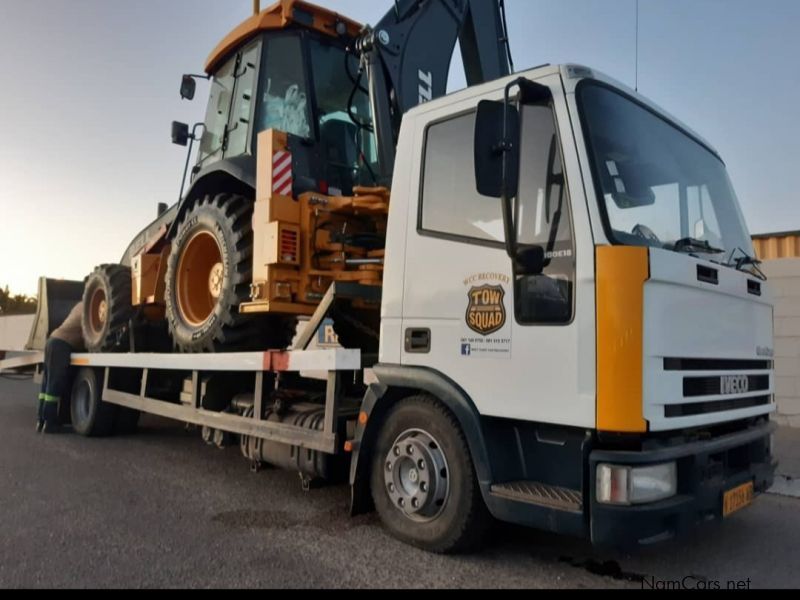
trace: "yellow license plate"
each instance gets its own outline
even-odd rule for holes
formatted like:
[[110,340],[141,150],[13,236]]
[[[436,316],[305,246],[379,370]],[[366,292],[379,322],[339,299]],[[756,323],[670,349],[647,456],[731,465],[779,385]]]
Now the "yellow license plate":
[[723,514],[726,518],[739,511],[751,505],[754,498],[754,484],[751,482],[732,489],[724,494],[723,503]]

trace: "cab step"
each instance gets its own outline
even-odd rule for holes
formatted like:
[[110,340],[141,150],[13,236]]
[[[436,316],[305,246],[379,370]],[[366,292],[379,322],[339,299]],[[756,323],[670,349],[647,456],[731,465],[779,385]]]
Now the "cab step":
[[491,489],[492,495],[506,499],[569,512],[582,513],[583,509],[583,497],[581,492],[575,490],[533,482],[513,482],[509,483],[493,485]]

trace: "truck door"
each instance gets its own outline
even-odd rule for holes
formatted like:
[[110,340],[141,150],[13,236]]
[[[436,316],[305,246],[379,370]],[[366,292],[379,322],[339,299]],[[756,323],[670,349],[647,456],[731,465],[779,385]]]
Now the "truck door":
[[[505,250],[501,203],[495,199],[479,196],[475,188],[473,146],[475,117],[474,98],[470,108],[454,115],[452,106],[432,112],[415,139],[422,160],[416,218],[418,227],[408,227],[403,318],[402,364],[429,367],[449,377],[466,391],[483,415],[560,424],[591,427],[595,419],[593,395],[594,357],[593,297],[591,280],[584,290],[578,283],[579,254],[575,231],[575,218],[564,158],[564,140],[572,140],[571,129],[559,130],[557,116],[564,105],[559,76],[552,76],[555,102],[522,108],[521,186],[516,206],[520,244],[544,246],[548,263],[542,276],[513,279],[511,261]],[[589,239],[584,255],[590,281],[593,273],[593,248],[584,209],[581,213],[581,229]],[[582,327],[587,333],[580,349],[578,332]],[[593,316],[587,320],[576,317],[588,311]],[[588,362],[590,368],[581,373],[579,366]],[[574,158],[574,145],[568,157],[567,166]]]

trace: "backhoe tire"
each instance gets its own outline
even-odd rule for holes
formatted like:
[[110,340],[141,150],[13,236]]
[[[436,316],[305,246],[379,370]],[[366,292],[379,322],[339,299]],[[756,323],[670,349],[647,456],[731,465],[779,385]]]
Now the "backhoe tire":
[[379,350],[380,330],[380,307],[373,310],[365,309],[355,309],[347,303],[343,303],[334,307],[331,313],[334,322],[333,328],[338,338],[339,344],[346,349],[360,349],[363,354],[377,354]]
[[430,552],[445,554],[467,553],[480,548],[491,519],[483,500],[467,442],[458,422],[449,410],[431,395],[419,395],[400,401],[391,408],[386,416],[372,455],[370,486],[375,507],[385,527],[398,539]]
[[84,288],[83,305],[82,334],[88,351],[94,353],[124,352],[129,350],[129,327],[132,314],[131,295],[131,269],[120,265],[101,265],[89,277]]
[[253,202],[241,195],[224,193],[206,196],[186,212],[180,223],[168,261],[166,288],[166,306],[169,331],[177,349],[184,353],[229,352],[255,350],[284,350],[291,342],[297,317],[244,315],[239,312],[240,305],[250,300],[250,285],[252,281],[253,240],[252,224]]
[[75,432],[85,437],[107,437],[113,433],[117,410],[116,406],[102,401],[103,371],[89,368],[82,368],[77,373],[73,383],[70,406],[71,410],[72,426]]

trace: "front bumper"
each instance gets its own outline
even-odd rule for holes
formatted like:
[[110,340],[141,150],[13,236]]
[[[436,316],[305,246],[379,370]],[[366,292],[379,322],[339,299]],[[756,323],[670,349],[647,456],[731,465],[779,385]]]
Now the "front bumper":
[[[719,520],[723,518],[723,497],[725,492],[752,481],[757,495],[772,487],[776,465],[771,454],[770,439],[776,428],[773,423],[763,423],[744,431],[706,441],[693,442],[643,452],[625,452],[596,450],[590,453],[590,522],[591,538],[594,545],[620,548],[648,545],[668,540],[690,531],[702,523]],[[596,497],[596,483],[597,466],[602,463],[636,466],[673,462],[678,463],[678,495],[662,502],[636,506],[611,506],[599,504]]]

